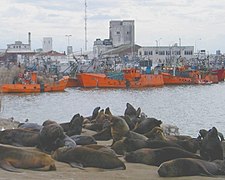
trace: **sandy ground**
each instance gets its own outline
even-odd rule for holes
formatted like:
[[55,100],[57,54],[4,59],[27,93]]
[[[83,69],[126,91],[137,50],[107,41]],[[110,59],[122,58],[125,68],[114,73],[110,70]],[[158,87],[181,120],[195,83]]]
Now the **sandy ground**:
[[[56,166],[57,170],[53,171],[44,172],[42,171],[22,170],[22,173],[18,173],[10,172],[0,169],[0,180],[22,180],[26,179],[33,180],[40,180],[38,179],[47,180],[104,180],[133,180],[148,180],[172,179],[183,180],[191,180],[195,179],[197,180],[201,180],[216,179],[211,177],[194,176],[190,177],[168,178],[163,178],[159,177],[158,172],[157,174],[158,167],[140,164],[128,163],[123,160],[123,157],[120,158],[125,162],[126,170],[104,170],[96,168],[85,168],[85,170],[81,170],[76,168],[73,168],[69,165],[65,163],[56,162]],[[3,126],[6,130],[6,128],[10,128],[17,127],[18,123],[7,119],[0,119],[0,130]],[[102,141],[97,144],[107,145],[111,145],[112,141]],[[89,135],[93,133],[93,132],[84,129],[83,134],[87,134]],[[218,180],[224,180],[225,176],[223,177],[221,176],[216,178]]]

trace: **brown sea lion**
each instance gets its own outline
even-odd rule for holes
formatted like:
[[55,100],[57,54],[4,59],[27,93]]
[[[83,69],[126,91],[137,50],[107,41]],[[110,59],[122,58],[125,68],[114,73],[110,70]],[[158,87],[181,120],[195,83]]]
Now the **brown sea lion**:
[[15,172],[20,172],[17,168],[23,169],[40,170],[48,171],[49,170],[56,170],[55,164],[53,159],[48,155],[44,153],[34,150],[16,147],[14,146],[0,144],[0,167],[5,170]]
[[166,148],[153,149],[147,148],[143,148],[126,154],[125,156],[125,160],[128,162],[138,163],[142,163],[144,164],[158,166],[162,163],[166,161],[178,158],[192,158],[201,159],[201,157],[193,153],[188,152],[188,151],[173,147],[164,147]]
[[172,160],[162,163],[159,168],[158,171],[159,176],[164,177],[172,177],[189,176],[193,176],[202,175],[206,176],[223,175],[225,174],[224,168],[221,168],[222,166],[224,167],[224,161],[221,160],[220,163],[218,160],[214,162],[209,162],[204,160],[188,158],[180,158]]
[[47,120],[43,122],[42,125],[43,126],[45,126],[56,123],[57,125],[57,122],[53,120]]
[[117,141],[122,139],[128,132],[129,131],[129,127],[124,119],[118,116],[110,116],[111,128],[111,134],[113,139],[113,143]]
[[105,110],[105,114],[109,115],[113,115],[112,114],[109,107],[108,106]]
[[200,154],[205,160],[212,161],[218,159],[223,159],[223,150],[221,142],[218,136],[218,132],[216,128],[214,126],[213,128],[209,130],[205,137],[202,141],[200,147]]
[[121,160],[114,156],[106,153],[100,152],[91,148],[83,147],[70,148],[66,148],[62,147],[64,148],[58,148],[52,155],[52,156],[55,160],[68,163],[73,167],[93,167],[107,169],[126,169],[125,165]]
[[111,154],[111,155],[116,156],[116,154],[114,150],[109,147],[107,147],[103,145],[93,144],[89,144],[91,145],[87,145],[83,146],[86,147],[94,149],[100,152]]
[[17,146],[22,146],[33,147],[40,143],[40,139],[39,132],[32,131],[25,129],[19,128],[17,129],[7,129],[3,131],[0,131],[0,143],[5,144],[7,144]]

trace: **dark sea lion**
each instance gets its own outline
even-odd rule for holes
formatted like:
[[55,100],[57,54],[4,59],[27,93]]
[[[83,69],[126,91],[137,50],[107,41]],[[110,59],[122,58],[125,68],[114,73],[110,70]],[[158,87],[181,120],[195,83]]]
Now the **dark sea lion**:
[[64,123],[60,123],[60,125],[66,133],[69,136],[76,135],[80,135],[82,131],[82,127],[84,119],[83,116],[82,116],[78,113],[79,114],[75,114],[72,118],[70,122]]
[[38,148],[39,148],[43,151],[48,152],[48,153],[55,150],[60,147],[64,146],[64,140],[66,136],[65,136],[63,128],[58,124],[56,123],[52,123],[54,124],[50,124],[43,127],[40,132],[40,143],[38,144]]
[[127,116],[121,116],[124,120],[125,118],[125,120],[128,125],[130,130],[133,130],[135,128],[135,124],[131,119],[130,117],[126,115]]
[[117,153],[115,154],[121,155],[125,155],[126,151],[127,152],[126,146],[125,146],[122,138],[121,140],[117,141],[116,142],[112,144],[111,149],[112,149]]
[[[204,129],[200,129],[199,132],[199,138],[204,139],[206,136],[208,132],[208,131]],[[221,141],[224,141],[224,137],[222,133],[220,132],[218,132],[218,135]]]
[[101,107],[97,107],[93,110],[91,118],[91,120],[97,119],[96,118],[98,115],[100,108]]
[[132,116],[136,116],[137,114],[137,112],[135,108],[129,103],[126,104],[126,108],[124,114],[125,115]]
[[175,140],[171,142],[173,142],[184,148],[186,150],[190,152],[195,153],[199,150],[200,150],[200,143],[199,139],[195,138],[191,138],[193,139],[181,140]]
[[94,131],[98,132],[102,131],[103,127],[103,124],[101,123],[97,123],[92,121],[91,123],[87,123],[83,125],[83,128]]
[[95,133],[97,134],[92,135],[95,140],[100,141],[106,141],[112,139],[111,131],[111,127],[107,127],[101,130],[102,131]]
[[69,138],[73,139],[76,143],[78,145],[86,145],[93,144],[97,144],[96,139],[95,141],[94,137],[90,136],[78,135],[74,135]]
[[52,155],[53,158],[58,161],[65,162],[70,164],[74,167],[80,166],[83,167],[93,167],[107,169],[126,169],[126,167],[124,163],[121,160],[114,156],[106,153],[100,152],[91,148],[83,147],[78,147],[74,148],[60,148],[55,151]]
[[159,176],[164,177],[171,177],[190,176],[195,176],[200,175],[209,176],[220,175],[224,175],[224,169],[221,169],[221,164],[223,163],[224,165],[224,162],[220,163],[216,162],[209,162],[204,160],[188,158],[180,158],[165,162],[159,166],[158,172]]
[[19,128],[17,129],[7,129],[3,131],[0,131],[0,143],[5,144],[13,145],[16,146],[20,146],[33,147],[37,145],[40,141],[39,132],[32,131],[25,129]]
[[170,147],[174,147],[182,149],[184,149],[183,147],[173,142],[158,140],[153,140],[150,139],[146,140],[146,147],[149,148],[155,149],[157,148]]
[[213,128],[209,130],[205,137],[202,141],[200,147],[200,154],[205,160],[212,161],[218,159],[223,159],[223,150],[221,142],[218,136],[218,132],[216,128],[214,126]]
[[152,149],[148,148],[144,148],[128,153],[125,155],[125,159],[127,162],[140,163],[150,165],[158,166],[164,162],[167,161],[178,158],[192,158],[201,159],[201,157],[193,153],[188,152],[188,151],[173,147],[164,147],[166,148]]
[[140,106],[137,110],[129,103],[127,103],[126,106],[125,113],[124,111],[124,116],[129,116],[132,122],[135,124],[139,121],[139,116],[141,112]]
[[141,121],[141,122],[137,124],[135,128],[134,127],[133,131],[141,134],[144,134],[150,131],[155,127],[161,127],[159,126],[163,123],[162,122],[161,120],[158,120],[154,118],[145,118],[145,119]]
[[46,171],[51,170],[56,170],[55,164],[53,159],[48,155],[44,153],[40,152],[36,150],[32,150],[8,145],[4,145],[0,144],[0,167],[5,170],[15,172],[20,172],[17,168],[23,169],[40,170]]

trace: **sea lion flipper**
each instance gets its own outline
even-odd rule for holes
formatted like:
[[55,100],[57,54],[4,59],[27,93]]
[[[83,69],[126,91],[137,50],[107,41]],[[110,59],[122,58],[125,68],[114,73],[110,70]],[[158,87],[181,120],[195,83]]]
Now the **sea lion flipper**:
[[83,170],[84,170],[83,165],[80,163],[72,162],[68,163],[72,166],[70,167],[77,168]]
[[16,168],[11,165],[8,161],[2,160],[0,162],[0,167],[3,169],[8,171],[21,173],[21,171],[20,171]]

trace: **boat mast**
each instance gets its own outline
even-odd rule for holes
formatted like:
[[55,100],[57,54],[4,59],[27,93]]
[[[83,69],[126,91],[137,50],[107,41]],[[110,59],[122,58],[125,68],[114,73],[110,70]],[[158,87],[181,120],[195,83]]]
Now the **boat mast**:
[[85,28],[84,26],[85,30],[85,51],[87,51],[87,1],[85,0],[85,19],[84,17],[85,23]]

